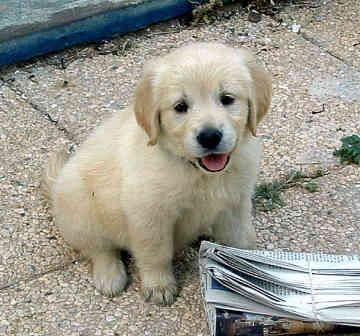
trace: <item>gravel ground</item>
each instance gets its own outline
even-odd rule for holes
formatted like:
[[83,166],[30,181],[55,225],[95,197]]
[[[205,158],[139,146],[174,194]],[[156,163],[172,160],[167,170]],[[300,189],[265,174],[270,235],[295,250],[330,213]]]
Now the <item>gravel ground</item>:
[[[176,20],[156,25],[140,32],[126,35],[103,44],[78,47],[17,66],[9,67],[2,72],[0,86],[0,140],[2,147],[0,174],[0,335],[208,335],[199,286],[197,267],[197,247],[190,247],[177,258],[175,265],[181,288],[180,296],[172,307],[163,308],[142,302],[139,292],[139,280],[131,260],[129,265],[132,281],[127,291],[119,297],[111,299],[103,297],[93,288],[87,264],[67,246],[54,226],[47,208],[39,193],[38,185],[41,168],[49,154],[62,146],[79,144],[97,124],[113,112],[128,104],[143,63],[148,59],[191,41],[222,41],[234,46],[244,46],[253,50],[273,75],[274,93],[272,109],[258,131],[264,142],[264,156],[260,180],[267,181],[283,177],[293,170],[300,170],[306,173],[322,167],[328,174],[317,179],[319,190],[313,194],[300,186],[291,188],[282,194],[285,205],[269,212],[256,211],[254,220],[259,238],[259,248],[348,253],[360,253],[360,176],[358,166],[342,166],[331,152],[340,145],[340,137],[360,132],[360,113],[359,26],[360,4],[355,0],[343,2],[337,1],[307,2],[304,6],[290,5],[280,8],[274,16],[264,15],[259,23],[249,22],[246,10],[233,6],[218,12],[214,22],[193,27]],[[300,24],[300,32],[295,32],[294,24]]]

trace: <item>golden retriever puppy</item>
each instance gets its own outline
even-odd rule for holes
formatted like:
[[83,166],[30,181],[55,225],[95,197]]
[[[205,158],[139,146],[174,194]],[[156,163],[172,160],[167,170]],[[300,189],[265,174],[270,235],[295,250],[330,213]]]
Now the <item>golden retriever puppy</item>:
[[54,156],[50,161],[44,175],[43,187],[51,201],[55,220],[66,240],[76,249],[91,260],[94,282],[97,289],[107,295],[115,295],[122,291],[128,280],[124,266],[117,253],[117,249],[127,249],[133,254],[142,280],[143,294],[146,300],[160,304],[172,304],[178,291],[172,268],[173,253],[202,233],[211,231],[216,240],[222,243],[243,248],[252,248],[256,242],[255,232],[251,222],[251,199],[256,179],[261,152],[261,144],[255,135],[257,125],[269,108],[271,97],[271,78],[263,67],[256,63],[252,55],[248,51],[214,43],[198,43],[182,47],[165,56],[155,59],[147,64],[136,90],[133,104],[125,110],[116,114],[95,131],[70,159],[61,154]]

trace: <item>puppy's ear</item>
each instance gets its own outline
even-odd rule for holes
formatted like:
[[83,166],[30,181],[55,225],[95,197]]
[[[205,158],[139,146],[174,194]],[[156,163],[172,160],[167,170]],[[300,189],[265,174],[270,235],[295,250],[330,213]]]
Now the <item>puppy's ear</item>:
[[249,103],[248,127],[252,134],[256,137],[256,129],[259,122],[263,119],[265,115],[268,111],[271,103],[272,91],[272,83],[270,73],[261,65],[257,63],[254,57],[250,52],[242,50],[243,55],[245,56],[245,60],[251,75],[252,83],[250,92]]
[[144,73],[142,77],[139,81],[136,88],[135,92],[135,96],[134,109],[137,122],[139,126],[143,128],[147,134],[149,138],[148,145],[154,145],[156,144],[160,129],[159,116],[159,109],[155,101],[153,84],[152,82],[154,75],[153,71],[151,69],[152,64],[148,64],[144,69]]

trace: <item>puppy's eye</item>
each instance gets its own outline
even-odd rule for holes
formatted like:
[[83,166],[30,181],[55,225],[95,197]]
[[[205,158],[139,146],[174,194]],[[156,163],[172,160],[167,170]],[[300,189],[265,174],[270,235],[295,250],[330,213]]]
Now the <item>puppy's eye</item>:
[[186,102],[185,101],[181,101],[175,105],[174,108],[176,112],[181,113],[186,113],[188,109],[188,106]]
[[220,97],[220,99],[221,103],[225,106],[233,104],[235,100],[235,98],[228,94],[222,94]]

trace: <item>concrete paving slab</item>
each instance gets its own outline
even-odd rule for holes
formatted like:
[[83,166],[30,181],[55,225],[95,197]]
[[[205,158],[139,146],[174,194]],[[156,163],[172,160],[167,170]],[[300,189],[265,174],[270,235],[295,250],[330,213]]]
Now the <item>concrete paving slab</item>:
[[256,211],[255,223],[261,247],[267,249],[278,249],[290,251],[315,252],[320,251],[326,253],[355,254],[360,253],[360,212],[359,208],[360,198],[359,168],[355,166],[346,166],[333,170],[327,175],[314,180],[318,185],[319,191],[312,193],[301,187],[295,187],[288,190],[282,195],[285,205],[270,212]]
[[113,336],[119,335],[124,336],[150,335],[155,336],[176,335],[183,336],[187,335],[202,336],[208,335],[202,300],[200,294],[197,259],[197,254],[195,250],[188,249],[186,261],[179,265],[176,272],[183,287],[177,300],[172,307],[160,307],[143,302],[139,294],[140,289],[138,278],[134,280],[128,289],[119,297],[110,299],[102,296],[92,287],[87,266],[83,264],[76,264],[60,272],[54,272],[29,282],[22,282],[13,287],[0,291],[0,333],[4,335],[49,335],[86,336],[90,335]]
[[283,19],[283,24],[287,25],[288,29],[292,31],[292,27],[295,23],[300,25],[300,34],[307,39],[320,46],[323,50],[327,50],[330,54],[359,69],[360,63],[360,28],[359,24],[360,10],[359,2],[356,0],[348,1],[324,1],[320,3],[319,1],[309,1],[296,10],[291,6],[287,7],[280,13],[279,18]]
[[0,90],[0,139],[1,143],[0,178],[0,197],[1,201],[0,214],[0,288],[20,279],[30,277],[71,258],[73,254],[66,247],[58,233],[51,223],[49,215],[39,197],[39,182],[42,166],[50,150],[58,148],[68,142],[52,124],[26,103],[15,95],[6,85],[1,85]]
[[[360,72],[322,51],[318,47],[294,33],[282,31],[272,34],[272,40],[278,47],[259,55],[267,65],[273,75],[274,91],[272,109],[259,129],[259,134],[264,136],[264,145],[263,178],[273,178],[277,175],[287,174],[290,170],[316,166],[320,168],[328,168],[338,166],[338,159],[333,156],[333,151],[341,145],[340,139],[344,136],[360,132],[360,119],[355,117],[360,114],[360,101],[357,93],[360,88]],[[334,84],[344,82],[343,86]]]

